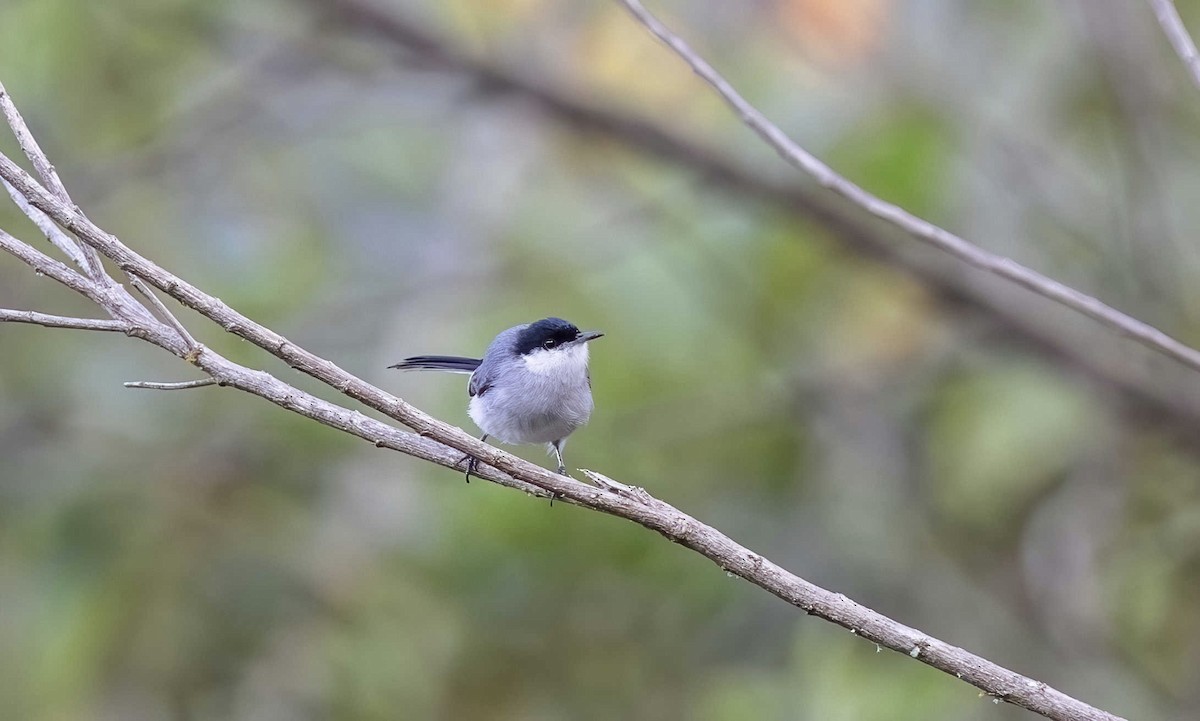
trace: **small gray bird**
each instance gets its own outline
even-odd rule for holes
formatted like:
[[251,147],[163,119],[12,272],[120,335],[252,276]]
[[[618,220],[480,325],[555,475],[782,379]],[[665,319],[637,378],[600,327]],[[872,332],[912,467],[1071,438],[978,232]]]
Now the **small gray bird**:
[[[567,475],[562,453],[567,436],[588,422],[593,408],[588,362],[588,343],[604,335],[598,331],[580,331],[574,324],[552,317],[506,329],[497,335],[481,359],[451,356],[415,356],[389,367],[405,370],[431,370],[471,374],[467,390],[471,398],[468,413],[483,432],[481,441],[493,437],[507,444],[547,444],[556,457],[558,474]],[[477,465],[477,459],[467,454],[467,482]]]

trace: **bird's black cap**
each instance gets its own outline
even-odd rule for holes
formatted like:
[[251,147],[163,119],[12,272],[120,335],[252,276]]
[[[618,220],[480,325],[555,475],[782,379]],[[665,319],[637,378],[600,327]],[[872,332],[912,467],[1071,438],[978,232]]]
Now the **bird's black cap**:
[[517,337],[514,349],[516,353],[523,355],[527,354],[538,348],[553,348],[573,341],[580,337],[580,330],[573,324],[560,318],[550,317],[531,323],[521,331]]

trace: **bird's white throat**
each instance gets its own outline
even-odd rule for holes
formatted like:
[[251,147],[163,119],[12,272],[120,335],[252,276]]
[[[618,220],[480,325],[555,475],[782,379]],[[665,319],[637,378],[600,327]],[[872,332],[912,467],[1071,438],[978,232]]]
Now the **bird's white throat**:
[[586,374],[589,355],[587,343],[578,343],[564,348],[548,350],[539,347],[523,357],[526,369],[530,372],[539,375],[554,375],[568,378]]

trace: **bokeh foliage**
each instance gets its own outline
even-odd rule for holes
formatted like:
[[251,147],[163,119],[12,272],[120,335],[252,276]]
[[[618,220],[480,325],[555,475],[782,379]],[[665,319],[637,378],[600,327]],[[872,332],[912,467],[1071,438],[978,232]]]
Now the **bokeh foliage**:
[[[553,313],[609,333],[592,348],[597,417],[569,444],[568,461],[647,487],[809,579],[1128,718],[1190,718],[1200,698],[1200,455],[1171,424],[1124,413],[1115,393],[938,300],[915,280],[851,253],[817,222],[727,191],[688,169],[556,122],[532,106],[315,14],[313,2],[178,0],[10,0],[0,5],[0,74],[85,212],[127,243],[297,342],[467,428],[462,378],[392,374],[384,366],[414,352],[478,353],[497,329]],[[812,620],[658,537],[610,518],[532,499],[375,449],[230,390],[208,389],[177,394],[124,391],[121,380],[184,378],[186,366],[125,338],[8,325],[0,328],[0,710],[13,719],[983,719],[1026,718],[946,676]],[[1142,4],[1100,0],[1063,4],[783,0],[767,3],[659,3],[666,17],[799,141],[871,191],[1193,341],[1200,340],[1196,119],[1200,102]],[[392,8],[462,47],[593,103],[653,120],[778,178],[790,172],[612,2],[391,2]],[[975,282],[1092,354],[1142,369],[1159,388],[1184,395],[1196,378],[1024,293],[978,278]],[[0,306],[90,315],[91,308],[0,257]],[[312,390],[315,384],[187,313],[182,316],[204,343]],[[5,206],[0,225],[33,239],[29,224]],[[1200,3],[1180,2],[1185,18],[1200,28]]]

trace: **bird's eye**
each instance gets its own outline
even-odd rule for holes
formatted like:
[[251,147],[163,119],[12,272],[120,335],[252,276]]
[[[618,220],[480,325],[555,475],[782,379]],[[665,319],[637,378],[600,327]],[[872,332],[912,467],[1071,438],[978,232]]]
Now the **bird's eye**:
[[550,349],[554,347],[557,342],[553,339],[548,339],[542,344],[545,349]]

